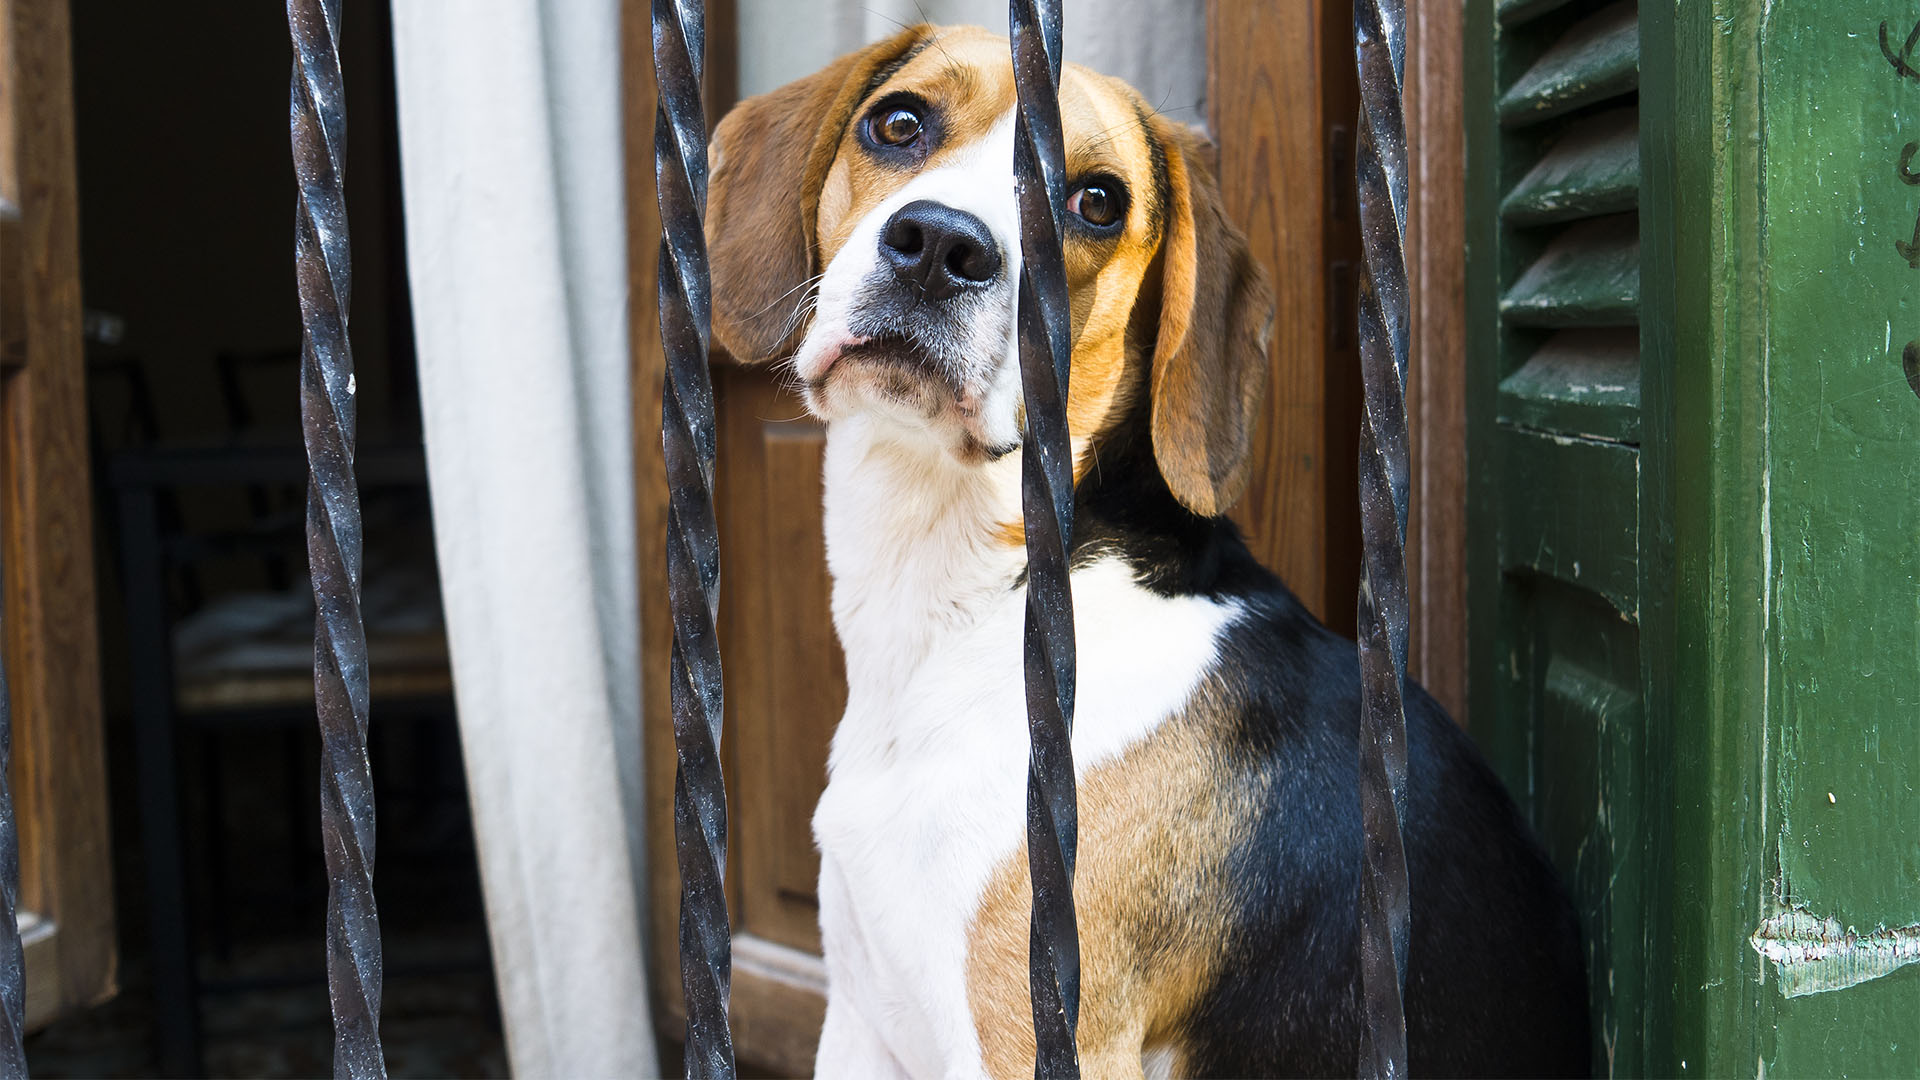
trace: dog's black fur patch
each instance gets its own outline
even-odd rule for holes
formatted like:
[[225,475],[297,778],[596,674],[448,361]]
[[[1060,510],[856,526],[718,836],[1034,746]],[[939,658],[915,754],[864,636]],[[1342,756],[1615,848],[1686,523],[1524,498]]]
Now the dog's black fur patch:
[[[1153,458],[1145,403],[1095,443],[1096,461],[1076,490],[1075,564],[1115,555],[1131,564],[1145,587],[1165,595],[1201,595],[1239,602],[1247,612],[1223,633],[1220,661],[1210,673],[1210,699],[1231,702],[1221,782],[1242,786],[1257,809],[1247,840],[1229,854],[1235,944],[1218,980],[1186,1026],[1187,1070],[1196,1076],[1350,1076],[1358,1060],[1360,1021],[1358,930],[1362,838],[1358,791],[1359,674],[1355,645],[1323,626],[1273,574],[1258,564],[1230,520],[1197,516],[1173,499]],[[1405,835],[1412,898],[1406,996],[1410,1072],[1416,1076],[1574,1076],[1592,1068],[1587,995],[1578,922],[1551,866],[1503,787],[1466,736],[1424,690],[1410,683],[1406,701],[1409,759]]]

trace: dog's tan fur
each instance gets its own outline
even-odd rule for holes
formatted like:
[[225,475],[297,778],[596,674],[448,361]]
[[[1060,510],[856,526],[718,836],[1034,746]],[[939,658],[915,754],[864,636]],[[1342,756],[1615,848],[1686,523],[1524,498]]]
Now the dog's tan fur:
[[[1227,893],[1225,855],[1243,841],[1253,808],[1244,789],[1220,787],[1217,726],[1225,721],[1217,689],[1203,686],[1187,710],[1119,759],[1092,771],[1079,783],[1080,841],[1074,893],[1080,928],[1082,1006],[1077,1030],[1083,1070],[1089,1077],[1139,1077],[1143,1048],[1178,1050],[1181,1024],[1208,988],[1228,952],[1228,922],[1217,898]],[[1035,1052],[1028,981],[1030,883],[1025,845],[996,871],[975,921],[968,970],[969,996],[987,1070],[995,1078],[1032,1076]],[[1169,894],[1164,887],[1177,882],[1183,891]]]

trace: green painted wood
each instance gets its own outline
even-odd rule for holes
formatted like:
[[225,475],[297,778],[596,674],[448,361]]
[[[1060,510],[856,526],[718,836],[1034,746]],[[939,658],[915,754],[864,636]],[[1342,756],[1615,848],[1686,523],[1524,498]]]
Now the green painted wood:
[[1649,700],[1667,705],[1673,718],[1666,774],[1672,799],[1667,917],[1671,926],[1667,1008],[1648,1013],[1669,1023],[1664,1075],[1702,1078],[1760,1073],[1762,994],[1758,957],[1745,941],[1761,911],[1765,875],[1752,856],[1760,849],[1765,793],[1758,774],[1767,756],[1762,723],[1768,680],[1763,650],[1765,557],[1754,538],[1763,534],[1765,373],[1753,359],[1764,354],[1765,330],[1754,317],[1766,254],[1753,227],[1759,202],[1757,37],[1730,33],[1727,19],[1743,18],[1717,0],[1650,4],[1643,16],[1642,148],[1644,265],[1649,333],[1643,334],[1643,390],[1647,424],[1668,424],[1672,451],[1665,470],[1649,461],[1646,477],[1666,476],[1672,491],[1673,631],[1669,649],[1646,648],[1647,664],[1669,693]]
[[1666,1020],[1671,962],[1665,857],[1671,811],[1662,773],[1670,712],[1649,676],[1645,640],[1669,641],[1667,553],[1647,543],[1671,525],[1663,480],[1645,475],[1648,462],[1669,462],[1670,448],[1645,445],[1672,429],[1643,408],[1644,387],[1661,377],[1643,370],[1639,153],[1632,93],[1639,77],[1634,6],[1575,3],[1520,10],[1491,0],[1469,0],[1467,8],[1468,229],[1469,683],[1471,729],[1539,831],[1574,900],[1586,939],[1595,1027],[1594,1068],[1597,1075],[1672,1075]]
[[[1870,949],[1897,942],[1920,902],[1920,755],[1913,684],[1920,673],[1916,532],[1920,405],[1906,384],[1902,337],[1913,339],[1915,273],[1908,256],[1920,200],[1900,175],[1900,158],[1920,111],[1920,87],[1881,52],[1878,10],[1803,0],[1720,0],[1649,7],[1643,24],[1643,264],[1647,324],[1671,323],[1671,333],[1645,337],[1644,374],[1668,373],[1671,414],[1645,382],[1646,422],[1671,423],[1672,465],[1665,470],[1673,484],[1675,585],[1671,763],[1672,1063],[1678,1075],[1909,1076],[1920,1074],[1920,979],[1911,965],[1853,963],[1870,980],[1842,986],[1824,961],[1816,978],[1788,977],[1761,950]],[[1912,22],[1888,28],[1898,51]]]
[[1531,125],[1632,91],[1638,84],[1638,27],[1636,5],[1630,0],[1622,0],[1575,24],[1522,75],[1498,101],[1499,119],[1508,126]]
[[1501,423],[1553,434],[1638,445],[1641,435],[1639,332],[1630,328],[1562,331],[1547,340],[1519,369],[1500,382],[1498,392],[1498,417]]
[[[1920,76],[1902,76],[1879,46],[1882,13],[1847,4],[1788,3],[1776,7],[1760,25],[1766,201],[1763,208],[1769,493],[1768,647],[1775,688],[1767,703],[1770,784],[1765,843],[1777,860],[1778,902],[1865,935],[1877,928],[1906,928],[1920,961],[1920,404],[1903,373],[1903,353],[1920,339],[1920,189],[1901,178],[1903,147],[1920,139]],[[1777,997],[1769,1071],[1782,1075],[1920,1073],[1920,963],[1866,984],[1793,1000]],[[1885,31],[1897,56],[1920,17],[1909,5]]]
[[1617,444],[1505,428],[1500,434],[1502,507],[1499,525],[1501,563],[1508,574],[1523,569],[1595,592],[1627,620],[1638,619],[1638,513],[1639,459],[1635,449]]
[[1526,327],[1587,327],[1630,326],[1638,323],[1640,246],[1637,219],[1627,214],[1578,223],[1557,236],[1500,301],[1500,312],[1510,325]]
[[[1920,136],[1920,61],[1901,54],[1920,10],[1880,31],[1887,12],[1813,0],[1651,0],[1639,13],[1636,213],[1592,218],[1622,202],[1572,205],[1566,193],[1625,195],[1569,144],[1600,124],[1606,101],[1589,95],[1553,124],[1515,124],[1559,107],[1545,88],[1593,80],[1545,70],[1588,16],[1577,3],[1518,20],[1493,0],[1468,0],[1470,707],[1474,734],[1517,794],[1567,879],[1589,937],[1601,1073],[1666,1076],[1920,1076],[1920,865],[1920,396],[1920,185],[1905,152]],[[1637,330],[1541,330],[1602,317],[1639,320]],[[1618,573],[1595,581],[1592,558],[1618,558]]]
[[[1636,995],[1621,990],[1643,986],[1650,955],[1644,943],[1644,927],[1653,909],[1644,893],[1646,877],[1637,871],[1644,854],[1646,823],[1644,748],[1649,736],[1639,665],[1640,648],[1636,629],[1583,591],[1544,581],[1527,590],[1527,625],[1533,628],[1529,652],[1544,659],[1533,667],[1539,685],[1522,688],[1537,717],[1534,770],[1541,778],[1536,822],[1542,839],[1566,878],[1586,933],[1590,993],[1601,1038],[1598,1055],[1612,1073],[1620,1071],[1640,1032]],[[1573,760],[1584,764],[1577,771],[1566,767]]]
[[1508,223],[1521,226],[1549,224],[1634,210],[1640,188],[1638,110],[1630,107],[1608,111],[1574,124],[1502,202],[1501,213]]

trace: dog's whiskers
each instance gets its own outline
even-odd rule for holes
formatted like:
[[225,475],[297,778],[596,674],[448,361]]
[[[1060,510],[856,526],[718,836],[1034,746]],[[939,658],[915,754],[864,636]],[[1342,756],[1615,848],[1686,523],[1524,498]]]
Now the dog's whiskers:
[[769,312],[783,300],[797,292],[816,284],[826,276],[823,272],[807,278],[775,298],[762,308],[752,313],[751,317],[756,318]]

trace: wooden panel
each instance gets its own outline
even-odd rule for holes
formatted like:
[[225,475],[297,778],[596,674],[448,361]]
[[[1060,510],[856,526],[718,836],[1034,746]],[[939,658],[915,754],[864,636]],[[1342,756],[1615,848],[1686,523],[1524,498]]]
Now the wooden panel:
[[[668,688],[671,627],[665,577],[667,494],[660,438],[664,364],[657,323],[656,290],[659,222],[652,180],[654,107],[650,14],[645,4],[622,4],[623,104],[629,279],[630,373],[634,414],[637,555],[640,610],[641,695],[649,877],[649,945],[655,1017],[662,1039],[681,1041],[686,1018],[678,968],[679,882],[672,825],[675,756]],[[764,726],[741,729],[742,701],[765,693],[740,684],[741,678],[760,679],[768,670],[740,657],[727,644],[728,714],[723,750],[733,828],[730,839],[729,902],[736,925],[731,1015],[737,1055],[742,1062],[788,1076],[811,1073],[814,1045],[824,1016],[825,971],[813,953],[739,929],[739,919],[790,940],[809,940],[793,912],[811,902],[810,835],[800,855],[792,847],[810,815],[813,796],[771,844],[762,844],[756,825],[794,807],[808,775],[824,777],[824,748],[818,770],[805,765],[779,774],[785,796],[763,793],[741,769],[783,759],[766,747],[771,734]],[[731,3],[709,4],[709,114],[718,117],[731,102]],[[753,528],[723,532],[722,591],[723,619],[731,619],[755,572],[736,551],[738,539],[756,540]],[[728,471],[735,435],[758,433],[729,415],[722,418],[722,472]],[[780,886],[767,883],[805,883],[805,897],[780,901]],[[731,376],[759,377],[720,369],[718,389],[729,389]],[[770,561],[759,568],[778,573],[791,567]],[[832,637],[823,609],[815,621]],[[722,480],[720,509],[726,514],[726,488]],[[772,744],[783,755],[789,746],[779,739]],[[812,527],[818,536],[817,496]]]
[[8,370],[0,387],[0,528],[4,534],[6,655],[14,712],[14,790],[22,850],[21,906],[53,927],[39,932],[41,967],[29,966],[30,991],[39,1019],[113,994],[116,968],[96,629],[86,432],[68,14],[65,0],[0,0],[0,68],[6,70],[0,134],[0,194],[19,208],[13,282],[20,295],[5,307],[18,314],[19,366]]
[[739,931],[800,950],[819,952],[817,885],[819,865],[810,830],[811,814],[825,785],[827,753],[833,729],[845,706],[844,662],[832,627],[822,519],[821,476],[824,430],[767,372],[727,366],[715,368],[718,418],[724,441],[718,482],[726,589],[721,625],[732,739],[727,757],[730,787],[737,793],[734,918]]
[[1408,249],[1413,320],[1413,359],[1408,384],[1411,466],[1410,511],[1407,554],[1412,618],[1408,670],[1461,722],[1467,722],[1466,423],[1465,283],[1464,246],[1465,169],[1462,70],[1462,6],[1456,3],[1417,3],[1409,6],[1407,77],[1409,145],[1411,168]]
[[1499,550],[1503,572],[1532,571],[1604,596],[1627,621],[1637,621],[1639,610],[1638,548],[1640,460],[1636,449],[1613,443],[1538,434],[1502,427],[1490,442],[1496,459],[1488,465],[1499,472]]
[[1317,0],[1283,4],[1249,4],[1217,0],[1209,5],[1209,121],[1219,147],[1219,176],[1227,214],[1247,233],[1254,255],[1273,275],[1277,301],[1267,411],[1254,445],[1254,466],[1247,496],[1235,513],[1260,561],[1277,571],[1317,616],[1351,633],[1358,576],[1356,468],[1359,375],[1353,355],[1354,290],[1357,228],[1350,191],[1353,132],[1357,101],[1350,56],[1350,4]]

